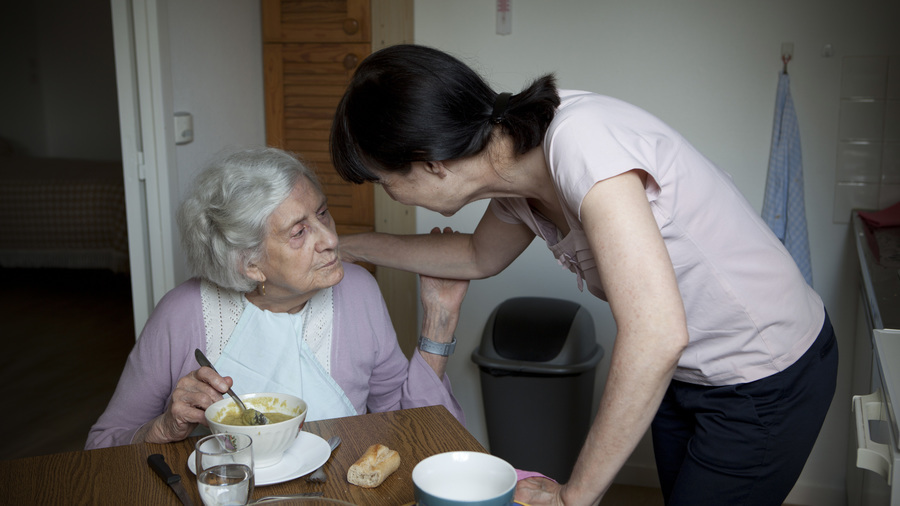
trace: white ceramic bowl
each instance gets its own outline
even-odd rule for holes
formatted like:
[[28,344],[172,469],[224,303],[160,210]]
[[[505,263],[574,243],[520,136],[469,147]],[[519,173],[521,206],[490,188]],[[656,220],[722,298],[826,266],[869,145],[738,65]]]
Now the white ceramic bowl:
[[415,497],[419,505],[431,506],[506,506],[512,503],[518,476],[513,466],[498,457],[484,453],[459,451],[437,454],[420,461],[413,469],[412,476]]
[[211,431],[216,434],[224,432],[246,434],[252,438],[255,467],[266,467],[274,465],[281,461],[284,451],[294,443],[304,423],[308,409],[306,402],[293,395],[277,393],[256,393],[238,396],[246,406],[264,413],[276,412],[296,416],[282,422],[256,426],[225,425],[220,421],[229,414],[239,413],[240,408],[229,396],[209,406],[204,412]]

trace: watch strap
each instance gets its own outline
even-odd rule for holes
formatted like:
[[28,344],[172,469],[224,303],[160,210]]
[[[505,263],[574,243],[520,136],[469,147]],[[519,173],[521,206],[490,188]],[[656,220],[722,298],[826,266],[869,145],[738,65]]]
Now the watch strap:
[[450,343],[438,343],[422,335],[419,336],[418,345],[419,349],[425,352],[443,356],[449,356],[454,352],[457,341],[454,335]]

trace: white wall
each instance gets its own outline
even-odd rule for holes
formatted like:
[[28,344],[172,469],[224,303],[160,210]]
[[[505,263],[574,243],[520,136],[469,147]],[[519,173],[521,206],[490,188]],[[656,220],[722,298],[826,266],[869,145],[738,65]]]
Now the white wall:
[[[848,55],[900,54],[900,36],[895,24],[900,17],[899,3],[876,0],[815,0],[736,2],[705,0],[560,1],[520,0],[512,1],[512,35],[495,36],[494,1],[456,0],[416,0],[415,5],[415,42],[447,50],[481,70],[497,91],[519,91],[532,77],[555,71],[561,87],[591,90],[630,101],[661,117],[731,175],[750,202],[760,210],[764,192],[782,42],[794,43],[794,57],[788,68],[802,136],[807,213],[815,286],[825,301],[839,337],[842,352],[838,391],[813,454],[788,502],[819,505],[843,503],[849,412],[849,385],[855,305],[857,265],[847,225],[832,223],[841,58]],[[505,272],[492,279],[472,282],[457,334],[460,342],[449,369],[456,394],[467,414],[469,431],[487,444],[477,367],[468,358],[480,341],[484,324],[493,308],[507,298],[523,295],[548,296],[578,301],[593,313],[601,344],[608,353],[598,369],[596,397],[602,392],[615,329],[606,304],[576,290],[574,275],[558,266],[542,244],[535,244]],[[417,230],[423,233],[438,225],[471,232],[485,208],[478,203],[449,219],[421,209],[417,213]],[[650,485],[656,481],[650,441],[646,438],[619,477],[618,481]],[[820,56],[825,43],[833,45],[834,57]]]
[[[171,197],[173,215],[202,165],[220,150],[241,147],[257,147],[265,144],[261,19],[259,0],[195,0],[187,1],[168,1],[168,30],[174,105],[172,113],[182,111],[191,113],[193,117],[194,139],[191,143],[174,146],[178,176]],[[191,273],[180,247],[180,238],[177,228],[173,224],[175,271],[175,281],[179,283],[190,277]]]

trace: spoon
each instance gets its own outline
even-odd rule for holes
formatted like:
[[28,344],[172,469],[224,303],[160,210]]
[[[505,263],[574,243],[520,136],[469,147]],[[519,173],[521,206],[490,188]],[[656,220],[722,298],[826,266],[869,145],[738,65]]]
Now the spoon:
[[[322,483],[326,482],[327,478],[323,470],[324,464],[322,465],[306,478],[306,481]],[[336,448],[342,441],[339,436],[334,436],[328,439],[328,443],[331,449],[332,453]]]
[[[238,396],[237,396],[230,387],[227,392],[230,397],[235,401],[241,410],[241,418],[244,424],[251,425],[266,425],[268,421],[264,414],[253,408],[247,408]],[[202,366],[208,367],[217,372],[205,355],[199,349],[195,349],[195,356],[198,363]]]

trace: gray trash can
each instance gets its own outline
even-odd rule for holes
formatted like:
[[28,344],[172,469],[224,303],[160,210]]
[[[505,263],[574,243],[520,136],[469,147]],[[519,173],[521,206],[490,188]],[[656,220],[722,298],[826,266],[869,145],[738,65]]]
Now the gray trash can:
[[480,347],[472,353],[472,359],[479,367],[490,451],[519,469],[540,472],[561,482],[568,480],[592,421],[592,406],[596,367],[605,352],[596,342],[593,320],[585,308],[571,301],[539,297],[521,297],[507,300],[495,309],[486,323]]

